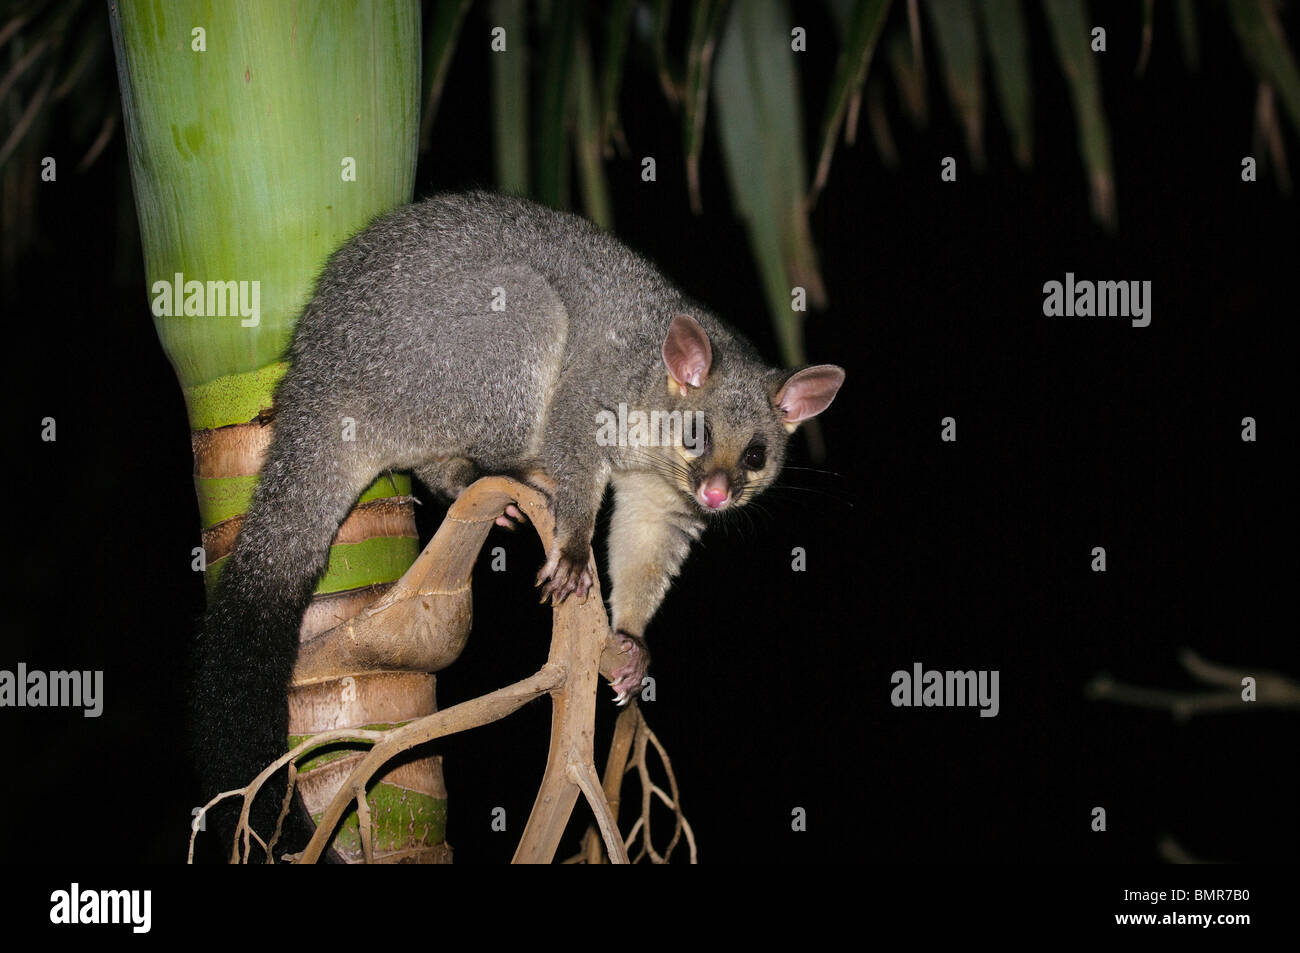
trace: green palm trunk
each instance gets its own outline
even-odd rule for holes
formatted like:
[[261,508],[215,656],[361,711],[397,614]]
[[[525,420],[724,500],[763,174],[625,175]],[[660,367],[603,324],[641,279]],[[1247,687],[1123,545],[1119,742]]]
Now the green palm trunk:
[[[217,5],[191,0],[160,3],[120,0],[110,8],[149,296],[158,335],[182,386],[190,422],[209,588],[221,570],[251,496],[271,427],[266,426],[274,388],[285,370],[280,358],[326,256],[376,215],[412,197],[420,116],[420,11],[416,0],[284,3],[266,0]],[[304,638],[331,626],[399,577],[418,554],[408,475],[377,480],[344,525],[304,627]],[[401,768],[400,783],[382,782],[371,794],[376,853],[398,859],[442,858],[445,794],[435,758]],[[360,673],[337,683],[310,686],[310,697],[291,707],[291,732],[307,735],[323,727],[402,720],[432,709],[433,676],[387,674],[382,693]],[[342,782],[336,757],[334,767],[301,779],[310,808],[312,789]],[[335,844],[355,856],[355,815]]]

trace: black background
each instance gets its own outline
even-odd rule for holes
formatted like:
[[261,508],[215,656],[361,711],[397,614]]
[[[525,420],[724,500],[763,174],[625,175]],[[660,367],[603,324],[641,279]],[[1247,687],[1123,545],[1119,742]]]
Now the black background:
[[[1109,52],[1098,55],[1114,151],[1120,230],[1110,237],[1092,223],[1067,95],[1040,12],[1030,17],[1036,100],[1035,170],[1017,171],[994,103],[989,108],[987,173],[974,174],[932,62],[930,129],[915,131],[886,96],[902,160],[897,173],[882,168],[864,122],[856,148],[839,150],[812,222],[832,307],[807,321],[809,359],[845,365],[848,382],[822,422],[829,455],[705,538],[650,630],[658,697],[646,714],[672,756],[704,862],[1154,862],[1162,835],[1209,861],[1293,860],[1297,844],[1294,714],[1259,709],[1191,719],[1085,700],[1083,687],[1099,671],[1138,684],[1193,690],[1176,657],[1182,646],[1247,671],[1300,673],[1288,587],[1293,579],[1290,480],[1279,450],[1296,442],[1283,388],[1291,385],[1297,210],[1271,179],[1243,184],[1239,163],[1250,152],[1255,83],[1221,10],[1203,7],[1200,73],[1183,67],[1170,9],[1160,5],[1148,73],[1136,79],[1138,8],[1094,6],[1093,21],[1108,28]],[[10,390],[5,498],[14,522],[3,569],[10,593],[0,667],[105,670],[105,713],[97,720],[58,710],[4,710],[9,857],[183,862],[191,808],[201,800],[185,754],[182,716],[194,623],[202,610],[202,582],[189,568],[198,525],[184,403],[150,321],[137,236],[116,224],[127,165],[121,136],[91,173],[41,185],[39,237],[5,296]],[[645,67],[628,70],[622,114],[632,155],[608,163],[618,235],[777,356],[745,236],[730,207],[712,128],[704,148],[704,218],[688,211],[678,121]],[[509,861],[544,767],[549,710],[539,701],[509,720],[441,743],[450,795],[448,838],[461,865]],[[476,575],[475,630],[461,661],[438,677],[443,707],[526,676],[545,658],[549,620],[530,587],[541,554],[534,535],[495,533],[513,572]],[[416,194],[492,184],[484,10],[480,7],[467,20]],[[890,674],[918,662],[937,669],[999,669],[1002,711],[892,708]],[[1153,321],[1043,317],[1042,284],[1070,271],[1080,278],[1152,281]],[[814,140],[836,50],[822,4],[798,7],[810,50],[798,58],[809,143]],[[639,156],[657,157],[659,182],[640,181]],[[958,157],[958,182],[940,182],[940,158]],[[603,704],[596,745],[603,750],[615,709]],[[940,418],[957,418],[958,443],[940,442]],[[1241,442],[1241,417],[1259,420],[1259,442]],[[1090,572],[1091,548],[1106,546],[1109,571]],[[44,416],[58,419],[57,443],[38,440]],[[490,831],[495,806],[506,807],[509,833]],[[807,832],[790,831],[792,808],[808,810]],[[808,571],[790,571],[794,546],[808,551]],[[1093,807],[1107,809],[1108,831],[1090,830]],[[74,143],[54,141],[52,155],[77,157]],[[431,504],[420,511],[426,534],[440,515]]]

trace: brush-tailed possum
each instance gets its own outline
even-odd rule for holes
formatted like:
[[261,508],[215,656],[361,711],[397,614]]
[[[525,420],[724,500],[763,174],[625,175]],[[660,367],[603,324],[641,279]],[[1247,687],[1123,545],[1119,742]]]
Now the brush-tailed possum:
[[[339,527],[361,493],[383,471],[409,469],[430,489],[452,498],[482,474],[508,474],[548,489],[555,520],[555,542],[537,578],[544,599],[585,598],[590,586],[592,532],[606,486],[612,483],[615,497],[608,542],[611,624],[631,660],[613,676],[620,701],[640,690],[648,659],[643,639],[648,624],[709,518],[743,505],[775,480],[794,428],[828,407],[844,379],[843,369],[825,364],[791,372],[770,368],[738,333],[674,288],[650,263],[586,220],[521,199],[473,191],[436,197],[384,214],[333,254],[299,320],[288,352],[290,367],[274,395],[274,434],[255,493],[201,629],[195,702],[197,753],[205,797],[244,785],[287,748],[287,688],[296,659],[300,623]],[[272,829],[280,800],[269,787],[252,812],[256,829]],[[644,419],[672,422],[681,439],[664,440]],[[354,440],[342,440],[345,417],[355,420]]]

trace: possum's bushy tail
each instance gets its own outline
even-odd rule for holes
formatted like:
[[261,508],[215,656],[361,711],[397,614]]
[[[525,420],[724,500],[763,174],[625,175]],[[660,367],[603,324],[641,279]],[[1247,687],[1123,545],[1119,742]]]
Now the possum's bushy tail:
[[[277,433],[233,551],[224,566],[198,639],[196,679],[192,696],[193,737],[204,802],[220,792],[244,787],[264,768],[287,750],[288,714],[286,695],[298,651],[300,623],[325,564],[338,526],[366,484],[354,466],[348,475],[337,459],[329,460],[320,441],[307,441],[288,428]],[[282,770],[262,786],[249,817],[254,830],[269,840],[283,801],[287,772]],[[208,837],[215,831],[223,856],[228,854],[241,801],[231,797],[209,814]],[[275,852],[301,850],[313,828],[297,796]]]

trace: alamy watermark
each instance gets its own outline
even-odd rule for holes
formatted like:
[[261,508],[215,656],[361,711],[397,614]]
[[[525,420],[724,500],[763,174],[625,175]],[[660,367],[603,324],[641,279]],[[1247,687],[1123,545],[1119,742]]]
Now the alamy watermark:
[[69,890],[56,890],[51,893],[50,923],[58,925],[104,925],[113,924],[130,925],[134,933],[149,933],[151,928],[151,889],[98,890],[82,889],[79,883],[72,882]]
[[999,670],[946,671],[924,670],[921,663],[915,662],[910,672],[903,670],[894,671],[890,682],[895,686],[891,693],[891,703],[896,707],[980,707],[980,717],[995,717],[999,711]]
[[164,280],[155,281],[151,288],[153,314],[158,317],[189,316],[241,316],[241,327],[257,327],[260,322],[260,280],[212,281],[185,280],[183,273],[177,272],[171,282]]
[[628,447],[680,446],[696,457],[705,451],[705,427],[703,411],[674,411],[629,409],[627,403],[619,402],[617,413],[606,408],[596,413],[595,420],[597,425],[596,440],[598,445]]
[[19,662],[15,671],[0,670],[0,707],[82,707],[84,717],[99,717],[103,708],[103,671],[52,671],[28,670],[25,663]]
[[1064,282],[1053,280],[1043,284],[1043,315],[1051,317],[1129,317],[1133,327],[1148,327],[1151,322],[1152,284],[1150,280],[1117,281],[1105,280],[1101,281],[1077,280],[1073,272],[1067,272]]

